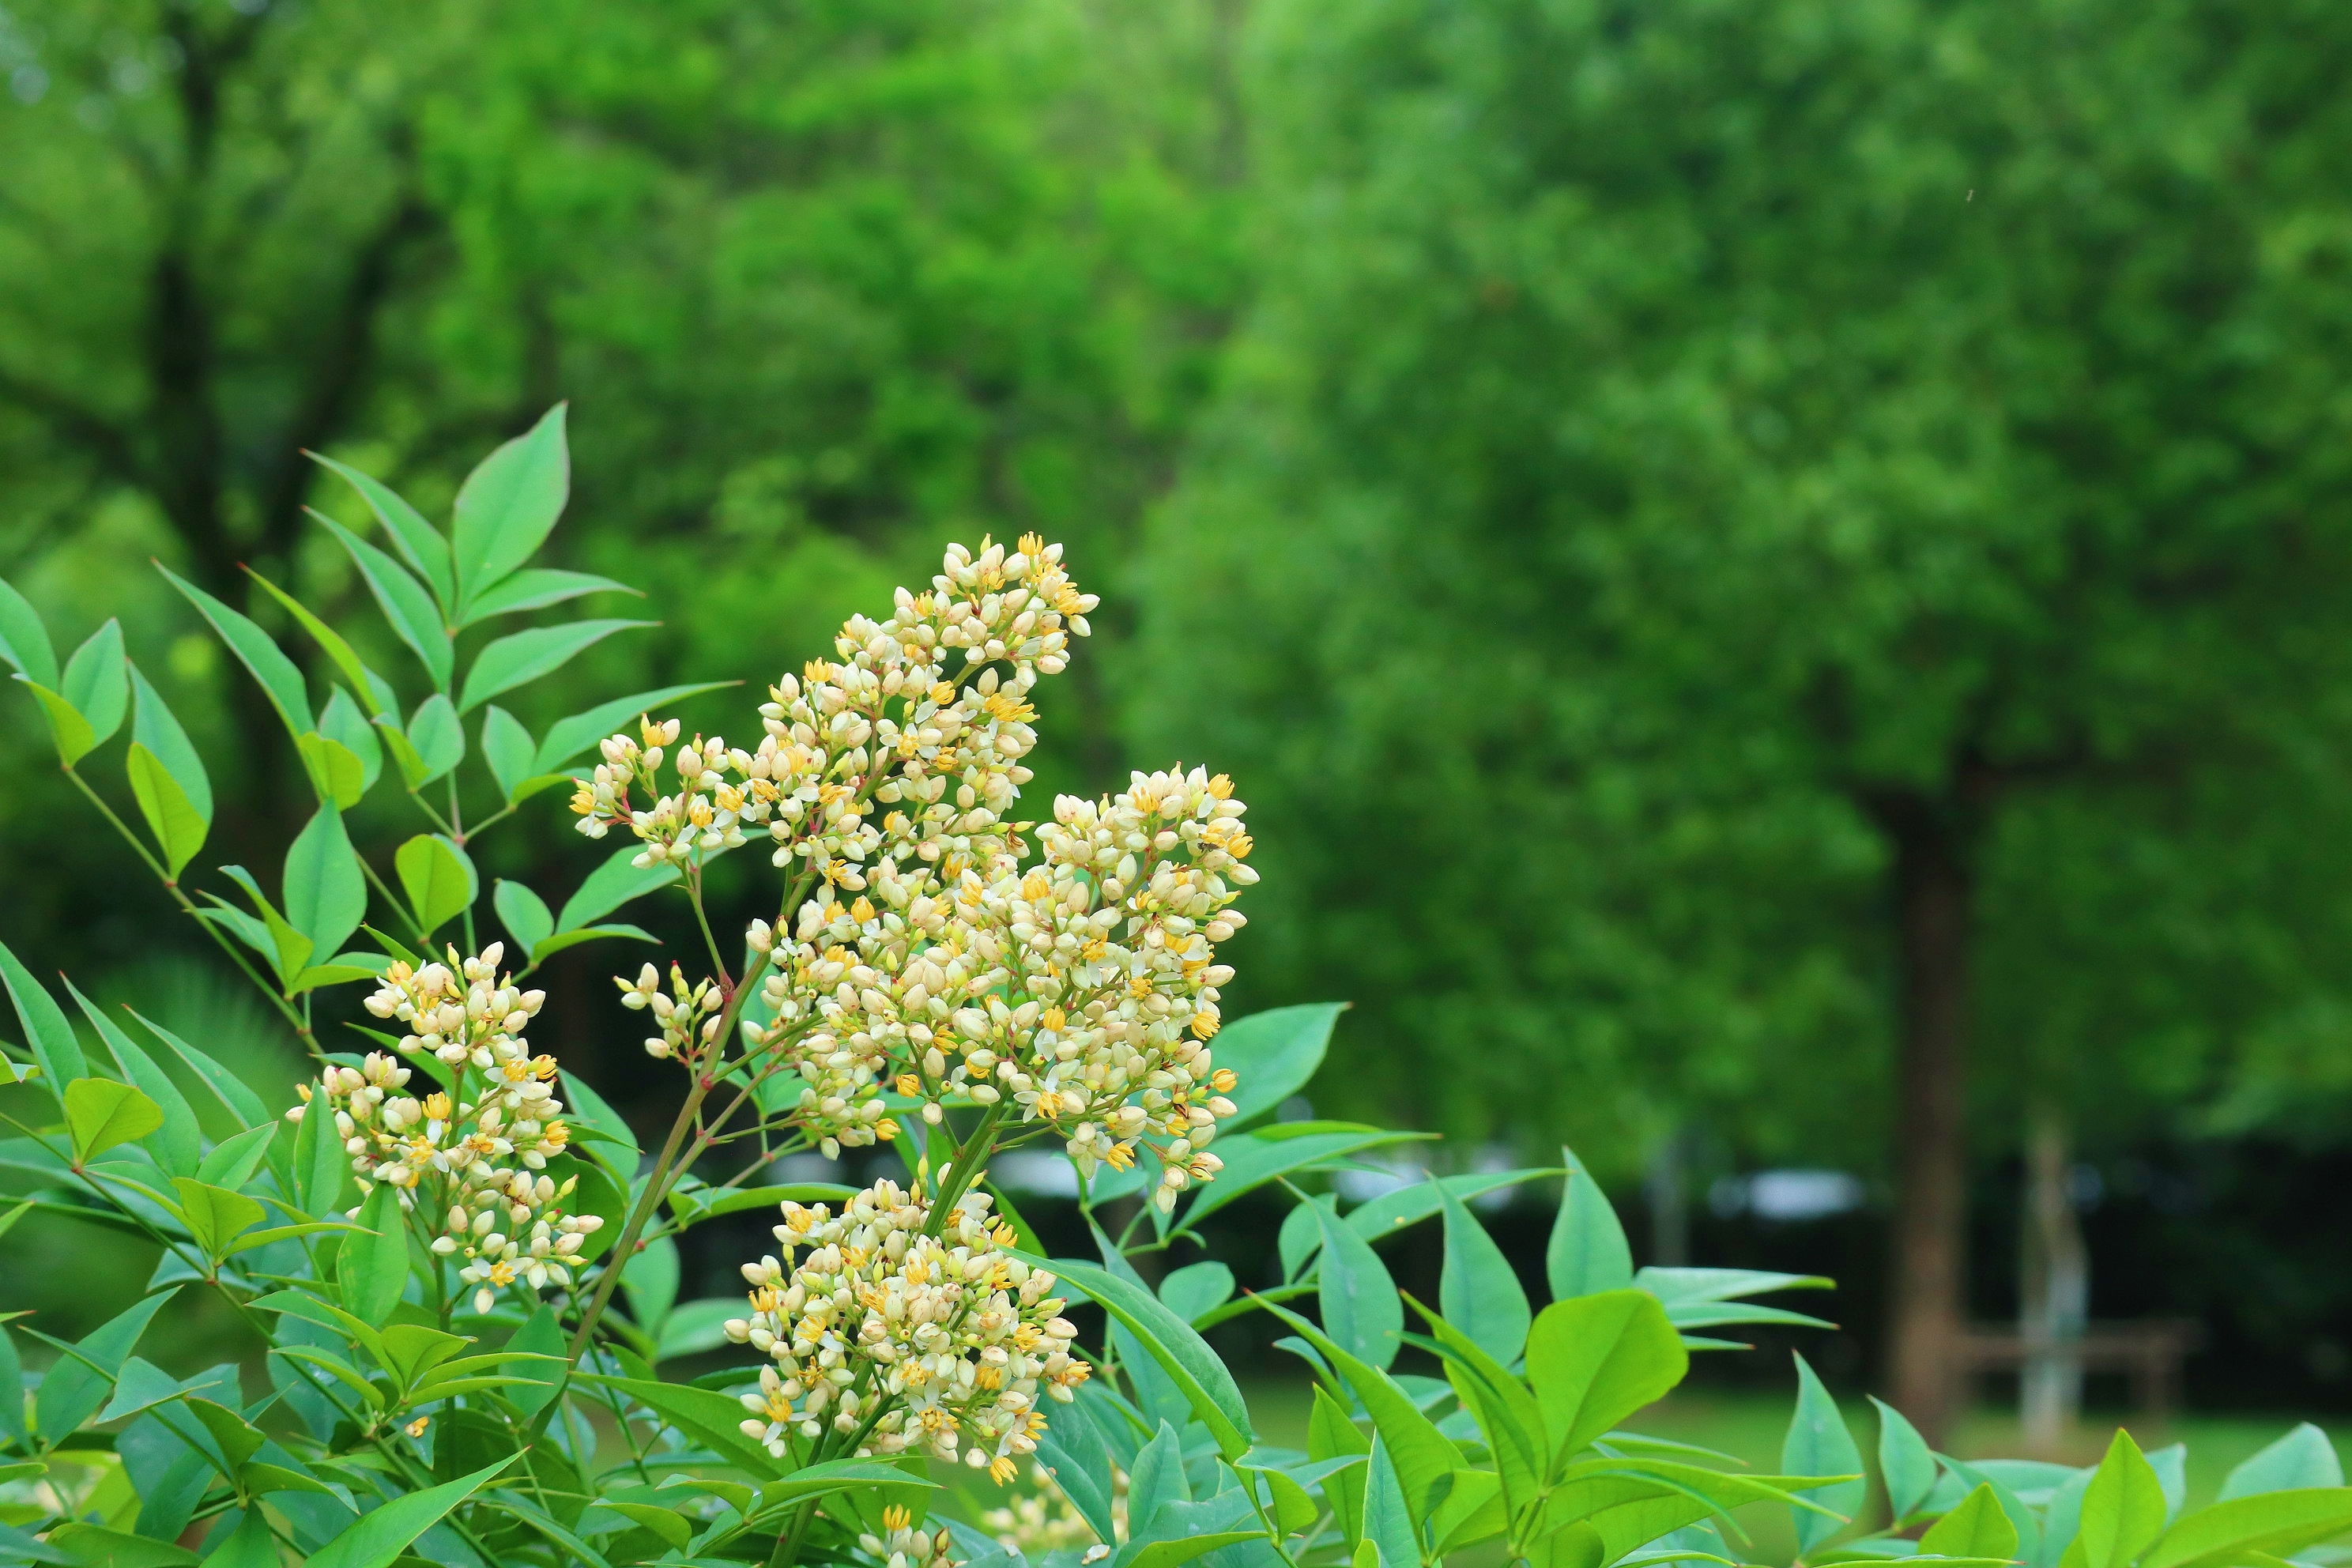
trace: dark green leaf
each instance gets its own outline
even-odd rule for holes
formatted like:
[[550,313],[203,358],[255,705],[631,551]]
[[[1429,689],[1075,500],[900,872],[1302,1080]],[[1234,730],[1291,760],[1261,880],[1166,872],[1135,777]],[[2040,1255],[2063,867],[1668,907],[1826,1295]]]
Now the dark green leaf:
[[356,1219],[371,1235],[346,1236],[342,1245],[338,1282],[345,1308],[357,1319],[369,1323],[384,1323],[402,1297],[410,1272],[408,1235],[396,1188],[379,1183],[369,1194]]
[[157,1312],[177,1293],[167,1289],[139,1301],[77,1342],[79,1357],[61,1357],[46,1374],[35,1400],[35,1421],[43,1437],[53,1440],[75,1430],[106,1402],[113,1380]]
[[307,1559],[306,1568],[388,1568],[414,1541],[521,1456],[513,1454],[457,1480],[396,1498],[363,1515]]

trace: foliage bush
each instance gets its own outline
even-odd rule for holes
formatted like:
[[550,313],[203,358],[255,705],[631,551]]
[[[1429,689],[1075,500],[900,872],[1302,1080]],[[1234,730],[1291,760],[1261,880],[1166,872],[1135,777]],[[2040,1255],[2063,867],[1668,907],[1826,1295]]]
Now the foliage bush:
[[[2142,1455],[2124,1434],[2095,1469],[1944,1458],[1884,1406],[1877,1456],[1885,1524],[1865,1532],[1866,1468],[1834,1405],[1804,1365],[1781,1476],[1622,1429],[1731,1324],[1816,1322],[1747,1298],[1827,1281],[1738,1270],[1634,1268],[1615,1215],[1578,1166],[1433,1178],[1347,1211],[1300,1184],[1411,1133],[1272,1117],[1320,1066],[1339,1008],[1302,1005],[1224,1023],[1217,1006],[1252,847],[1229,783],[1201,769],[1140,775],[1108,800],[1057,799],[1049,823],[1015,821],[1037,682],[1061,671],[1093,605],[1042,542],[947,552],[940,575],[768,692],[757,751],[693,736],[649,712],[700,686],[631,694],[532,733],[492,700],[637,622],[571,619],[501,634],[458,659],[458,632],[620,586],[527,564],[558,521],[569,485],[561,410],[477,468],[443,533],[375,480],[338,466],[381,522],[383,545],[327,522],[431,687],[412,701],[304,605],[264,584],[326,660],[327,698],[260,626],[175,578],[283,721],[316,800],[270,889],[233,865],[215,891],[183,883],[215,820],[211,775],[110,620],[60,665],[45,626],[14,589],[0,590],[0,646],[47,715],[62,766],[318,1058],[287,1108],[269,1105],[193,1042],[132,1011],[117,1020],[65,982],[87,1030],[13,952],[0,955],[25,1047],[8,1052],[5,1227],[37,1211],[143,1237],[159,1261],[138,1303],[72,1344],[19,1318],[0,1331],[1,1562],[163,1565],[826,1563],[1248,1567],[1427,1563],[1467,1552],[1552,1568],[1735,1560],[1727,1514],[1756,1501],[1790,1508],[1807,1562],[1906,1556],[1967,1568],[2267,1568],[2352,1526],[2352,1497],[2323,1437],[2302,1427],[2234,1475],[2222,1502],[2180,1518],[2179,1454]],[[525,1042],[545,1003],[530,974],[565,947],[646,936],[615,914],[674,890],[691,907],[706,952],[617,979],[621,1003],[649,1018],[648,1052],[684,1074],[682,1110],[653,1150],[586,1084]],[[582,832],[625,839],[561,906],[512,880],[484,893],[469,846],[544,791],[567,783]],[[1270,1447],[1204,1330],[1262,1310],[1317,1378],[1307,1451]],[[1248,1295],[1213,1261],[1141,1276],[1238,1195],[1276,1185],[1297,1197],[1276,1239],[1284,1284]],[[1099,1259],[1052,1258],[988,1172],[992,1156],[1034,1142],[1071,1159]],[[233,1363],[179,1378],[136,1353],[157,1316],[186,1291],[215,1292],[253,1332],[268,1389]],[[677,1236],[700,1222],[757,1208],[776,1213],[777,1253],[744,1264],[747,1298],[678,1303]],[[1468,1205],[1486,1191],[1564,1174],[1540,1313]],[[704,869],[763,836],[781,879],[774,912],[723,943],[704,899]],[[863,1188],[764,1181],[783,1154],[890,1145],[907,1169]],[[1437,1306],[1401,1296],[1373,1244],[1431,1218],[1444,1228]],[[355,846],[343,815],[389,778],[425,826],[399,844]],[[1035,1467],[1047,1489],[964,1519],[956,1460],[1003,1488]],[[129,723],[122,779],[142,837],[80,769]],[[319,1002],[350,987],[371,1021],[333,1024]],[[720,1371],[680,1376],[683,1358],[733,1346]],[[1091,1342],[1064,1312],[1081,1302],[1102,1313]],[[1443,1376],[1393,1370],[1408,1347]]]

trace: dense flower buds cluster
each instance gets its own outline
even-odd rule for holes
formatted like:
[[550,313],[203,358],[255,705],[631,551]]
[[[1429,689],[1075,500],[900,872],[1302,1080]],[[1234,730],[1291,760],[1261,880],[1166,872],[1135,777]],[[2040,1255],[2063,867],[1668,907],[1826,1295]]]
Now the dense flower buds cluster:
[[651,1013],[662,1034],[644,1041],[646,1052],[656,1058],[692,1058],[715,1046],[724,1003],[719,988],[707,980],[689,986],[679,965],[671,964],[669,992],[664,993],[653,964],[646,963],[635,982],[615,976],[625,1007]]
[[728,1338],[767,1354],[759,1393],[744,1394],[744,1431],[781,1457],[794,1436],[814,1440],[830,1428],[855,1440],[856,1453],[890,1455],[920,1447],[937,1458],[986,1468],[1000,1484],[1013,1476],[1046,1425],[1038,1396],[1066,1403],[1090,1369],[1070,1352],[1075,1331],[1051,1291],[1054,1277],[1006,1254],[1011,1227],[989,1223],[987,1194],[967,1193],[934,1235],[924,1234],[932,1207],[919,1184],[910,1193],[886,1180],[849,1199],[840,1214],[786,1202],[775,1233],[783,1253],[745,1266],[752,1315],[726,1324]]
[[[1060,549],[1029,536],[1014,550],[950,548],[928,591],[899,590],[889,619],[852,618],[836,640],[837,661],[820,660],[771,689],[757,753],[698,737],[681,744],[676,722],[644,721],[638,738],[614,735],[573,804],[592,834],[622,822],[644,843],[643,866],[740,843],[747,824],[766,826],[782,865],[814,889],[779,931],[755,923],[748,936],[762,973],[746,1038],[764,1070],[799,1079],[789,1118],[830,1156],[895,1135],[883,1095],[894,1090],[936,1124],[949,1100],[998,1107],[1020,1128],[1053,1132],[1084,1170],[1129,1168],[1143,1147],[1157,1155],[1160,1206],[1220,1168],[1207,1146],[1233,1106],[1234,1074],[1213,1062],[1220,990],[1232,977],[1214,950],[1245,922],[1232,903],[1255,879],[1242,806],[1226,778],[1200,769],[1137,775],[1112,799],[1062,798],[1035,837],[1042,858],[1024,867],[1030,826],[1010,818],[1036,736],[1029,697],[1039,677],[1060,672],[1094,603],[1062,571]],[[723,1004],[674,973],[666,996],[650,966],[623,993],[664,1022],[652,1054],[689,1058],[713,1045]],[[674,747],[677,793],[657,793]]]
[[496,971],[502,949],[495,943],[478,957],[462,959],[452,948],[446,963],[394,964],[366,1006],[377,1016],[408,1025],[402,1049],[428,1054],[455,1069],[456,1094],[437,1090],[419,1098],[404,1093],[415,1070],[384,1053],[371,1053],[358,1068],[331,1064],[317,1083],[299,1086],[303,1102],[287,1113],[296,1122],[320,1106],[331,1116],[363,1190],[380,1182],[397,1189],[404,1209],[425,1218],[436,1254],[466,1258],[459,1279],[477,1287],[477,1310],[488,1311],[497,1290],[520,1282],[535,1289],[569,1282],[577,1254],[602,1220],[562,1212],[577,1179],[556,1180],[545,1167],[569,1147],[569,1131],[551,1086],[557,1071],[552,1057],[530,1055],[520,1034],[543,1000],[539,992],[519,993]]
[[914,1526],[910,1510],[901,1505],[890,1504],[883,1510],[884,1534],[863,1533],[858,1542],[869,1557],[886,1568],[949,1568],[958,1560],[952,1556],[953,1538],[945,1528],[929,1534]]

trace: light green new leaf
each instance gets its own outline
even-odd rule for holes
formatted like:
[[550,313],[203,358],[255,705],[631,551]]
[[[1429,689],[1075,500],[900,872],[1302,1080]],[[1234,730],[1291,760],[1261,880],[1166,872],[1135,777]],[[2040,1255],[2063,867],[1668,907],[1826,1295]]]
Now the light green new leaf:
[[320,517],[350,555],[395,635],[419,658],[436,690],[447,690],[454,668],[454,648],[440,611],[431,595],[408,572],[376,547],[329,520]]
[[210,1258],[218,1259],[231,1251],[230,1243],[267,1216],[262,1205],[239,1194],[184,1175],[173,1179],[173,1186],[179,1194],[184,1219],[194,1242]]
[[548,675],[593,645],[618,632],[657,626],[658,622],[614,619],[591,619],[515,632],[484,646],[467,675],[459,711],[469,711],[490,698]]
[[[1919,1542],[1920,1552],[1944,1557],[2014,1561],[2020,1538],[1990,1485],[1979,1485],[1954,1509],[1926,1531]],[[1838,1489],[1824,1489],[1814,1497],[1835,1507],[1826,1494]]]
[[1893,1517],[1898,1524],[1910,1519],[1926,1502],[1936,1485],[1937,1469],[1933,1452],[1913,1425],[1899,1412],[1874,1396],[1871,1402],[1879,1413],[1881,1424],[1877,1450],[1881,1474],[1889,1500]]
[[2221,1501],[2267,1492],[2343,1486],[2345,1478],[2341,1461],[2326,1432],[2305,1421],[2232,1468],[2218,1494]]
[[532,958],[539,945],[553,933],[554,921],[542,900],[533,890],[520,883],[500,879],[494,884],[493,905],[509,936],[519,944],[527,961]]
[[320,734],[349,751],[362,764],[360,794],[373,788],[383,769],[383,747],[375,726],[349,691],[338,683],[320,714]]
[[315,795],[320,801],[345,811],[357,804],[366,785],[367,774],[363,760],[346,744],[313,731],[298,738],[298,749]]
[[0,657],[34,685],[53,689],[59,684],[59,672],[52,643],[41,617],[13,585],[0,578]]
[[1129,1330],[1177,1385],[1228,1459],[1240,1458],[1254,1441],[1246,1406],[1230,1373],[1192,1328],[1144,1289],[1088,1263],[1066,1259],[1053,1261],[1015,1253],[1034,1266],[1049,1268],[1061,1281],[1104,1309],[1107,1313]]
[[480,594],[520,567],[540,548],[559,519],[569,494],[569,466],[565,437],[565,405],[558,403],[527,433],[499,446],[469,474],[457,496],[452,542],[457,599],[462,614]]
[[90,726],[94,744],[103,742],[120,728],[129,705],[128,668],[124,655],[122,633],[118,620],[110,618],[75,651],[63,672],[58,692]]
[[512,1455],[453,1481],[397,1498],[362,1516],[307,1559],[306,1568],[388,1568],[421,1535],[521,1456]]
[[114,1146],[142,1139],[163,1123],[163,1112],[146,1094],[131,1085],[100,1079],[82,1078],[67,1084],[62,1097],[76,1166],[86,1165],[94,1155]]
[[2078,1532],[2060,1560],[2063,1568],[2128,1568],[2164,1531],[2168,1507],[2159,1479],[2129,1434],[2119,1428],[2083,1498]]
[[97,746],[99,737],[89,723],[63,696],[20,675],[15,678],[27,685],[41,707],[63,766],[70,768]]
[[208,834],[209,822],[157,754],[134,740],[126,756],[126,771],[133,797],[162,853],[168,874],[174,879],[201,848]]
[[443,605],[454,605],[455,597],[449,550],[446,540],[421,513],[381,481],[333,459],[310,452],[310,457],[353,484],[411,567],[431,586]]
[[392,712],[388,711],[372,721],[385,749],[391,753],[403,779],[404,786],[413,793],[422,787],[433,776],[423,758]]
[[446,695],[436,692],[421,703],[410,718],[404,737],[419,768],[413,787],[439,779],[463,761],[467,743],[457,711]]
[[2165,1532],[2143,1561],[2142,1568],[2221,1568],[2261,1556],[2280,1559],[2352,1530],[2352,1489],[2332,1487],[2265,1492],[2228,1500],[2184,1517]]
[[542,568],[520,571],[476,596],[470,603],[464,624],[470,626],[493,616],[545,607],[597,592],[620,592],[641,597],[643,592],[611,579],[586,573]]
[[[1792,1475],[1859,1475],[1863,1468],[1860,1451],[1835,1404],[1802,1355],[1792,1352],[1800,1387],[1781,1453],[1781,1471]],[[1866,1482],[1858,1479],[1840,1482],[1799,1495],[1849,1520],[1859,1510],[1866,1494]],[[1801,1555],[1843,1528],[1841,1522],[1811,1510],[1792,1507],[1791,1515]]]
[[268,635],[247,616],[160,565],[156,568],[194,605],[257,680],[294,738],[316,729],[301,672]]
[[1313,1205],[1324,1239],[1318,1274],[1318,1310],[1324,1331],[1351,1354],[1374,1366],[1385,1368],[1392,1364],[1402,1344],[1402,1308],[1392,1279],[1370,1245],[1320,1205]]
[[1624,1288],[1633,1279],[1631,1250],[1614,1209],[1571,1150],[1562,1147],[1562,1163],[1570,1170],[1547,1247],[1546,1262],[1548,1283],[1556,1301]]
[[346,1308],[355,1317],[366,1323],[384,1323],[401,1299],[409,1276],[409,1249],[406,1225],[398,1202],[399,1190],[383,1182],[370,1193],[356,1219],[371,1235],[348,1236],[343,1242],[338,1283]]
[[330,801],[321,805],[289,849],[284,870],[283,886],[286,921],[311,942],[314,952],[334,954],[358,929],[366,913],[367,893],[364,874],[348,837],[339,808]]
[[635,899],[677,881],[680,874],[675,864],[661,864],[647,868],[637,868],[631,863],[641,849],[633,843],[617,849],[588,877],[563,906],[556,919],[555,930],[560,932],[581,928]]
[[1514,1269],[1494,1240],[1457,1199],[1439,1187],[1444,1218],[1444,1256],[1439,1300],[1444,1318],[1502,1364],[1518,1360],[1531,1322],[1531,1310]]
[[446,837],[435,834],[412,837],[395,854],[395,870],[421,929],[428,934],[471,907],[478,890],[478,879],[469,857]]
[[87,1077],[89,1069],[80,1045],[66,1016],[48,993],[29,973],[5,943],[0,943],[0,983],[5,983],[28,1045],[53,1095],[66,1083]]
[[741,684],[736,680],[667,686],[612,700],[586,710],[556,721],[541,742],[532,766],[535,773],[553,773],[632,721],[689,696]]
[[1643,1291],[1627,1289],[1581,1296],[1553,1303],[1536,1317],[1528,1338],[1527,1367],[1557,1465],[1673,1388],[1687,1371],[1687,1353],[1658,1300]]
[[534,742],[528,730],[508,711],[493,704],[486,710],[480,733],[481,752],[504,798],[509,803],[514,802],[519,789],[533,777]]

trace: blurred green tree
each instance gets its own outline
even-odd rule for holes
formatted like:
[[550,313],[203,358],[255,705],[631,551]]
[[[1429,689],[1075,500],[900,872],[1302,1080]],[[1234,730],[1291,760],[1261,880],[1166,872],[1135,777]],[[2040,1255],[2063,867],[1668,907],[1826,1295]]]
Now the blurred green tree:
[[1989,1043],[2000,1104],[2033,1093],[2111,1119],[2213,1100],[2222,1067],[2342,1053],[2352,707],[2352,528],[2344,366],[2352,361],[2352,228],[2336,154],[2352,141],[2352,18],[2313,5],[1772,1],[1479,0],[1444,7],[1281,0],[1261,11],[1250,83],[1265,270],[1225,401],[1153,540],[1157,614],[1139,657],[1210,635],[1228,651],[1223,677],[1133,716],[1138,733],[1233,756],[1270,859],[1255,972],[1367,1004],[1339,1096],[1430,1108],[1461,1126],[1561,1126],[1622,1162],[1682,1116],[1731,1120],[1751,1155],[1888,1159],[1895,1176],[1894,1397],[1931,1433],[1949,1410],[1944,1352],[1961,1316],[1970,1042]]

